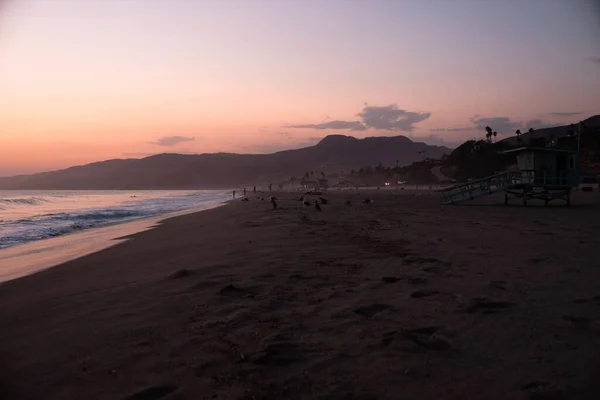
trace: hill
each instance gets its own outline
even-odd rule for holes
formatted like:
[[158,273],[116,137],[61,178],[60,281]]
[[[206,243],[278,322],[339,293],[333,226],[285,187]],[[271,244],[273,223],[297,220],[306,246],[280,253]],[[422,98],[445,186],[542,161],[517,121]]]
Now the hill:
[[140,159],[122,159],[99,162],[56,171],[12,177],[0,178],[0,189],[34,189],[38,190],[51,189],[83,190],[88,189],[106,190],[117,189],[166,189],[221,188],[242,184],[252,184],[269,181],[286,180],[293,176],[303,176],[308,170],[326,174],[340,172],[366,165],[408,165],[425,157],[440,158],[451,150],[441,146],[432,146],[419,142],[414,142],[405,136],[385,137],[374,137],[362,139],[340,135],[332,135],[326,137],[314,146],[262,155],[219,153],[194,155],[162,154]]
[[[476,141],[471,139],[452,151],[450,155],[445,158],[442,165],[442,171],[448,176],[460,181],[487,176],[504,169],[516,162],[514,156],[498,154],[500,151],[523,146],[548,147],[562,148],[576,150],[578,139],[576,134],[578,129],[576,125],[561,126],[536,130],[524,133],[518,137],[514,136],[492,143],[484,140]],[[582,121],[582,132],[580,140],[581,162],[580,166],[582,177],[595,174],[600,165],[600,114]]]

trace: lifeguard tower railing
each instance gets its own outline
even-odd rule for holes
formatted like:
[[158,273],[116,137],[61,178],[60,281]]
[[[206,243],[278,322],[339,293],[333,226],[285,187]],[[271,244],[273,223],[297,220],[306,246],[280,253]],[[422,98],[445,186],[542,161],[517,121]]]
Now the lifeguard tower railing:
[[475,179],[437,190],[442,194],[442,204],[454,204],[493,194],[494,193],[505,190],[511,187],[521,184],[523,179],[522,171],[505,171],[483,178]]
[[529,185],[533,187],[545,187],[549,188],[556,187],[564,187],[575,186],[579,183],[572,180],[573,176],[563,171],[546,171],[524,170],[520,170],[521,177],[521,181],[520,183]]

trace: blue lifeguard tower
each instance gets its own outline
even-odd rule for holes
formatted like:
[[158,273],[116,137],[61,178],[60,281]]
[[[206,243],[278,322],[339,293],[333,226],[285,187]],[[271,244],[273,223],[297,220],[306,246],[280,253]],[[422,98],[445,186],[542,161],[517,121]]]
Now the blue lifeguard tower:
[[517,168],[490,176],[470,181],[440,189],[443,204],[454,204],[493,194],[501,191],[505,191],[505,205],[512,199],[521,199],[524,206],[531,200],[542,200],[546,206],[552,200],[564,200],[569,207],[570,203],[570,194],[573,188],[579,186],[579,171],[578,152],[572,150],[538,147],[521,147],[501,152],[500,154],[515,154],[517,158]]

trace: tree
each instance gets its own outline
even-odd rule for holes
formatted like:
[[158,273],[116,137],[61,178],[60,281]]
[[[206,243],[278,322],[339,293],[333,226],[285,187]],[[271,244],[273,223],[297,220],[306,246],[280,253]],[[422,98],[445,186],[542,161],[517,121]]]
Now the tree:
[[491,137],[492,139],[493,133],[492,128],[488,126],[485,127],[486,135],[486,140],[489,142],[491,142]]

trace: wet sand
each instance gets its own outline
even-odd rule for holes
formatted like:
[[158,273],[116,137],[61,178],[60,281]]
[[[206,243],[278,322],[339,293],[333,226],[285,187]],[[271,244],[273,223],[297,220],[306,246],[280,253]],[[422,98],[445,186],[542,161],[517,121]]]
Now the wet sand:
[[[0,285],[0,398],[17,399],[298,399],[596,399],[600,390],[600,195],[596,192],[574,194],[572,207],[557,206],[504,207],[502,195],[459,206],[440,206],[438,197],[428,193],[394,192],[353,193],[331,193],[321,212],[300,206],[287,194],[279,194],[278,210],[253,197],[249,202],[238,201],[217,209],[170,219],[157,228],[134,235],[130,240],[78,260]],[[360,202],[366,195],[376,200],[372,205]]]

